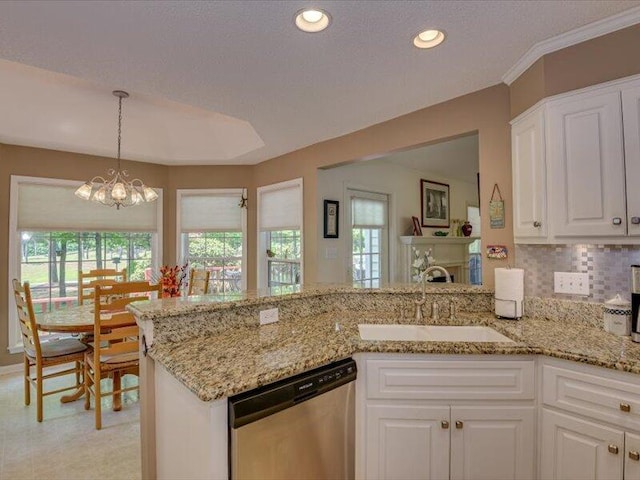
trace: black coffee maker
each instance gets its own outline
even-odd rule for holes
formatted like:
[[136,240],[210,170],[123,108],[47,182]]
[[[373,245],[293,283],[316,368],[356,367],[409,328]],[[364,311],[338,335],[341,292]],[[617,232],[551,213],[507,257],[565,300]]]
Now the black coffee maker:
[[632,265],[631,268],[632,275],[631,282],[632,322],[631,340],[635,342],[640,342],[640,324],[638,316],[640,311],[640,265]]

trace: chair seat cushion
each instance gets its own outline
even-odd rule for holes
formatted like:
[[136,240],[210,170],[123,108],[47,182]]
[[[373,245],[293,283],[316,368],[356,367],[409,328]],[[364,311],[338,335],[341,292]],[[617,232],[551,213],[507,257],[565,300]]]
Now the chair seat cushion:
[[139,352],[134,352],[122,354],[111,356],[102,356],[101,360],[103,364],[110,365],[114,366],[122,364],[134,364],[139,361]]
[[[57,340],[53,340],[41,343],[42,356],[45,358],[51,358],[83,352],[87,349],[87,345],[81,343],[78,339],[72,338],[65,338]],[[28,347],[24,350],[29,357],[36,358],[36,352],[34,347]]]

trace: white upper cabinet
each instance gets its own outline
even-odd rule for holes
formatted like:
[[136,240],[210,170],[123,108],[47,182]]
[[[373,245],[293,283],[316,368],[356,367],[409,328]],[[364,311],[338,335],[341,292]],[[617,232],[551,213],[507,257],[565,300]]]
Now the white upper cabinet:
[[622,104],[624,123],[625,160],[626,172],[627,212],[627,217],[626,222],[629,235],[634,236],[640,235],[640,82],[636,82],[636,85],[622,90]]
[[514,206],[514,237],[520,237],[543,238],[547,236],[546,197],[545,147],[544,134],[544,115],[543,108],[539,108],[515,122],[512,126],[512,175]]
[[559,237],[568,236],[626,236],[625,178],[621,104],[619,91],[603,93],[586,93],[550,103],[548,113],[548,137],[552,218],[554,234]]
[[596,242],[635,243],[640,235],[640,75],[545,99],[541,103],[512,122],[512,166],[514,210],[514,238],[517,243],[571,243]]

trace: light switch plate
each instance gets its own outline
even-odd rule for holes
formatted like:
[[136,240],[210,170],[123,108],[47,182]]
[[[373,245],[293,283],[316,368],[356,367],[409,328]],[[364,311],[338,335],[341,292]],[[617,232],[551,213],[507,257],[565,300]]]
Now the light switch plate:
[[554,292],[559,293],[589,296],[589,273],[567,272],[554,272]]
[[278,308],[271,308],[273,309],[264,310],[260,311],[259,316],[260,325],[264,325],[274,323],[279,321],[278,314]]

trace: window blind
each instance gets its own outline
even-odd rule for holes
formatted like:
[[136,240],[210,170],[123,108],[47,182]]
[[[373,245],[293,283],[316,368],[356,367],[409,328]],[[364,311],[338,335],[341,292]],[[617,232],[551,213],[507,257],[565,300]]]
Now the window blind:
[[302,222],[301,214],[302,210],[302,186],[299,184],[285,186],[281,188],[271,190],[261,191],[259,195],[259,223],[261,231],[294,230],[300,230]]
[[355,196],[351,198],[352,214],[352,226],[356,228],[378,228],[386,226],[386,201],[367,198],[361,198]]
[[180,204],[180,215],[181,231],[187,233],[225,231],[242,231],[242,210],[239,205],[241,198],[241,193],[210,193],[208,194],[182,194]]
[[17,226],[19,230],[46,231],[134,231],[138,232],[149,231],[156,231],[158,226],[157,203],[152,202],[118,210],[89,201],[79,199],[74,193],[78,186],[62,185],[51,185],[27,182],[20,182],[18,186],[18,210]]

